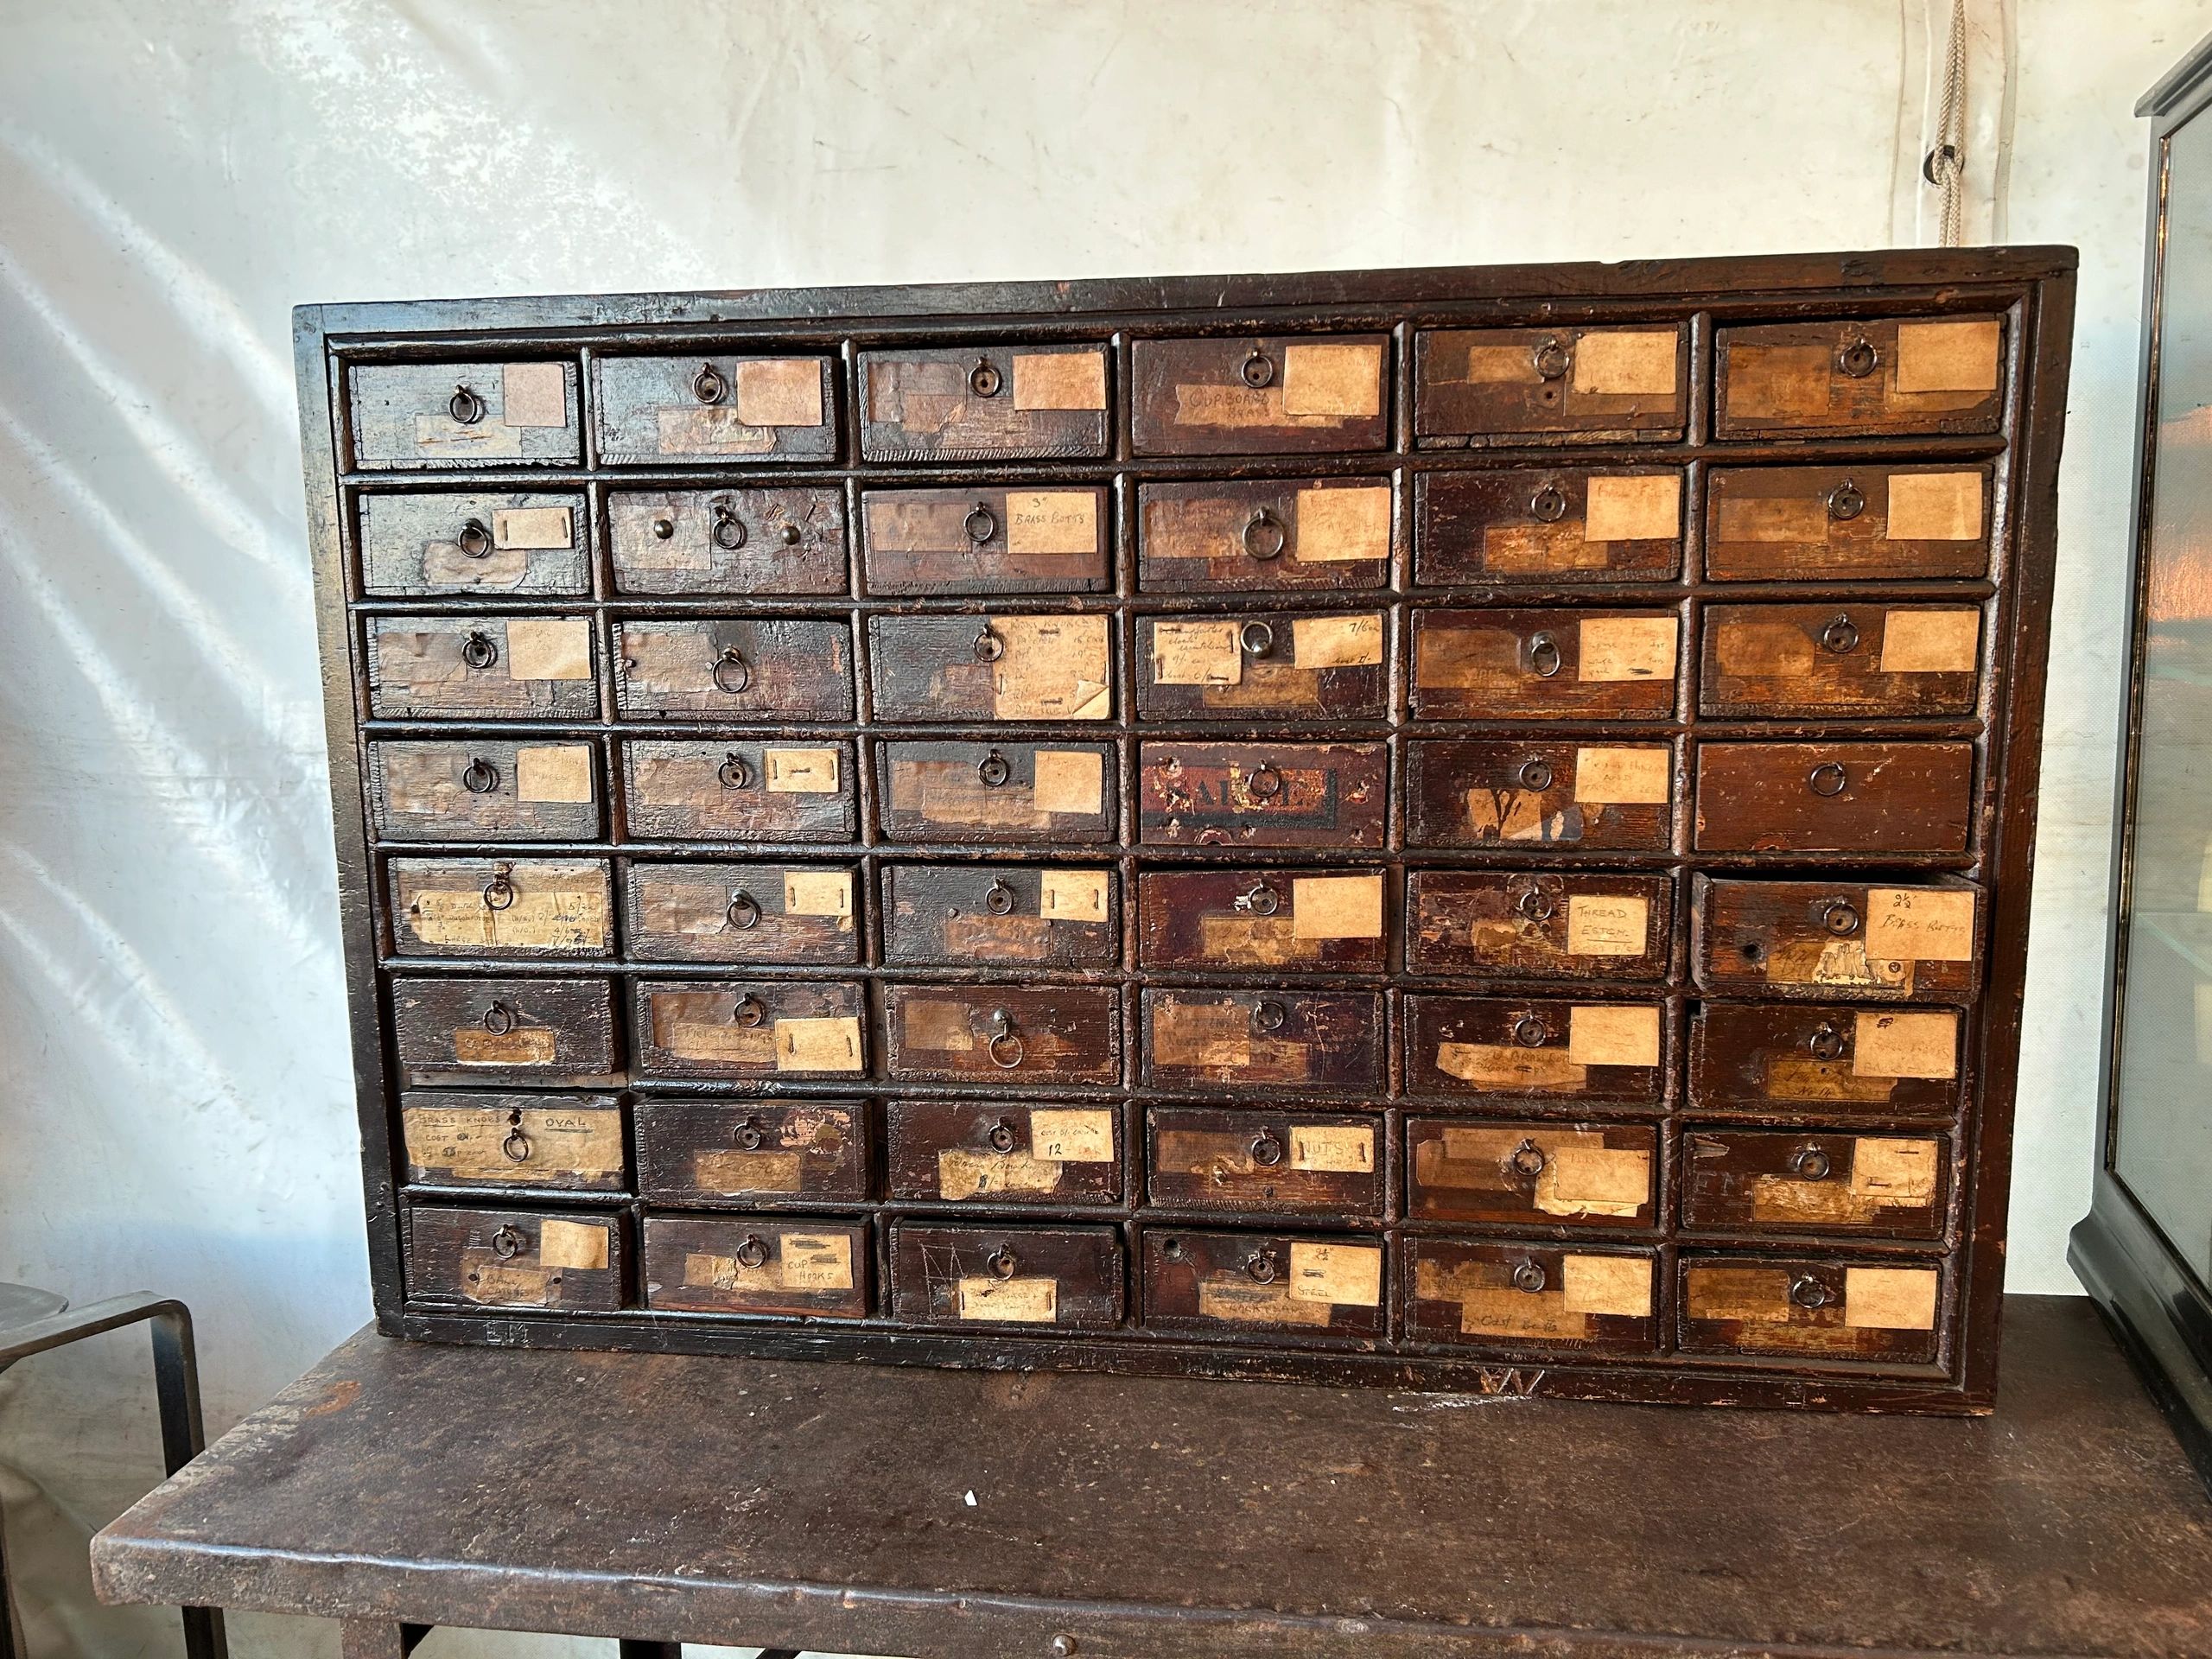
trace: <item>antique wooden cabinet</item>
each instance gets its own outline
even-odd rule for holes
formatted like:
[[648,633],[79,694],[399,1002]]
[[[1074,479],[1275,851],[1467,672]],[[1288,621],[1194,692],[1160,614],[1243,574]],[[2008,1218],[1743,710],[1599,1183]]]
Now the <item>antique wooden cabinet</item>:
[[2073,254],[2026,248],[1468,270],[305,308],[296,321],[375,1285],[384,1328],[431,1339],[1198,1372],[1656,1401],[1978,1410],[1992,1398]]

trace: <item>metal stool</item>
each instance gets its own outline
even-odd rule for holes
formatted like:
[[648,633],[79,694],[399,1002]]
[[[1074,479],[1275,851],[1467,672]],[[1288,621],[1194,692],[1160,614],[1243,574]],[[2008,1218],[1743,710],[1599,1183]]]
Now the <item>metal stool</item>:
[[[0,1373],[28,1357],[141,1321],[149,1323],[165,1469],[172,1477],[205,1447],[191,1317],[183,1303],[139,1293],[104,1300],[72,1314],[63,1296],[33,1287],[0,1283]],[[188,1659],[228,1659],[222,1612],[214,1609],[185,1608],[181,1611]],[[6,1573],[3,1531],[0,1531],[0,1659],[22,1659],[26,1649]]]

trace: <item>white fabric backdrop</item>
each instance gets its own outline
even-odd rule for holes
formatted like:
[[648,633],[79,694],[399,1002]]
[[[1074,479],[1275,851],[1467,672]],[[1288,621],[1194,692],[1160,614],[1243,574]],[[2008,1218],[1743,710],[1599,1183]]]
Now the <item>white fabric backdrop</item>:
[[[364,1319],[367,1309],[287,327],[289,305],[332,299],[1610,257],[1883,245],[1921,220],[1910,180],[1929,57],[1922,0],[1072,0],[615,5],[376,0],[0,0],[0,1273],[90,1298],[143,1285],[184,1294],[200,1313],[217,1427],[265,1397]],[[2002,238],[2078,242],[2084,254],[2014,1215],[2014,1288],[2070,1290],[2063,1235],[2087,1202],[2141,242],[2144,135],[2131,103],[2212,21],[2177,0],[1978,1],[1994,58],[2017,57],[2008,109],[1985,83],[1977,131],[2013,131],[1989,229]],[[87,1612],[63,1572],[82,1534],[155,1471],[137,1338],[23,1367],[0,1386],[0,1445],[22,1547],[39,1567],[23,1589],[49,1653],[173,1651],[167,1621]],[[332,1652],[321,1626],[244,1620],[241,1656]],[[427,1652],[550,1656],[591,1645],[442,1635]]]

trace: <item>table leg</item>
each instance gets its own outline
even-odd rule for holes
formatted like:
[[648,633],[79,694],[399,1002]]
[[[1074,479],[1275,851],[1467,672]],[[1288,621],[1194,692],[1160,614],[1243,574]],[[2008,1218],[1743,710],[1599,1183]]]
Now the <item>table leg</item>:
[[405,1659],[429,1633],[432,1627],[372,1620],[347,1620],[341,1622],[341,1659]]
[[682,1659],[682,1644],[678,1643],[667,1643],[654,1641],[623,1639],[619,1642],[619,1659]]

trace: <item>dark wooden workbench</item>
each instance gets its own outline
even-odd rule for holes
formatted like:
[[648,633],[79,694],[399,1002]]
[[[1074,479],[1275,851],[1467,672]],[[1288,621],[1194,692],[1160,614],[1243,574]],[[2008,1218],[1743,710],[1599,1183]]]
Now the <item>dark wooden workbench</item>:
[[960,1659],[1332,1656],[1795,1654],[2212,1655],[2212,1505],[2085,1300],[2016,1298],[2009,1304],[1999,1411],[1980,1421],[1620,1407],[1193,1381],[893,1370],[835,1364],[429,1347],[359,1335],[94,1541],[102,1596],[324,1616]]

